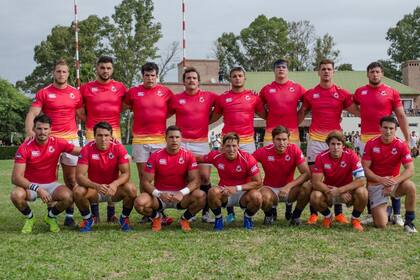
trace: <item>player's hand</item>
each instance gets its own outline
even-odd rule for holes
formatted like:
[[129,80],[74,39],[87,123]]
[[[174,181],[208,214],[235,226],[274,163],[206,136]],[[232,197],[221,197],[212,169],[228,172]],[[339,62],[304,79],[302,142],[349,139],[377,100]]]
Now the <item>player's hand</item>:
[[179,191],[173,194],[172,195],[172,201],[175,202],[180,202],[183,198],[184,197],[182,193]]
[[40,187],[39,187],[37,191],[38,198],[39,196],[43,202],[43,203],[47,203],[53,200],[52,199],[52,198],[50,194],[44,189]]
[[281,200],[285,200],[288,196],[290,190],[289,188],[285,189],[286,188],[281,188],[278,194],[279,199]]
[[382,177],[380,181],[380,183],[386,187],[391,187],[395,185],[396,183],[392,177]]
[[107,195],[108,189],[109,189],[109,185],[105,184],[100,184],[97,189],[98,193],[105,195]]
[[329,191],[329,193],[330,193],[332,197],[337,197],[341,195],[341,191],[340,189],[336,187],[332,187]]
[[32,131],[26,133],[24,141],[26,141],[30,139],[32,139],[36,136],[35,135],[34,131],[30,130]]
[[108,185],[108,189],[106,195],[109,196],[114,196],[117,190],[117,188],[118,186],[114,184],[112,184],[112,183]]
[[168,203],[172,202],[172,197],[169,193],[161,192],[159,196],[160,199],[164,202]]
[[236,187],[237,186],[229,186],[231,187],[226,187],[222,188],[222,195],[225,195],[230,196],[235,193],[237,192]]
[[340,197],[342,201],[346,204],[350,203],[352,200],[352,195],[348,192],[344,192],[346,193],[341,194]]

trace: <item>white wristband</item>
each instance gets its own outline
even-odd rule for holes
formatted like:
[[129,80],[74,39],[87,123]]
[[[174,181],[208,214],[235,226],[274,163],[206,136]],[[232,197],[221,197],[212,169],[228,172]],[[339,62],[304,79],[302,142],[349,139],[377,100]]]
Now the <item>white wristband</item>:
[[160,197],[160,193],[162,192],[156,189],[154,189],[152,193],[153,196],[156,197]]
[[237,184],[236,189],[238,192],[243,190],[243,186],[242,185],[238,185]]
[[183,196],[190,194],[188,193],[190,193],[190,189],[187,187],[184,188],[179,191],[183,194]]

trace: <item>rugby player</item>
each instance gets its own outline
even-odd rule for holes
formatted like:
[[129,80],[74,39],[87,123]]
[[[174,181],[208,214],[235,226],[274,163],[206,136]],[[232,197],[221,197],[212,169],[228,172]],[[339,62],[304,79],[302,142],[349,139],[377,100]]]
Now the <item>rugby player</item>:
[[[47,115],[52,119],[51,130],[51,136],[64,139],[76,146],[80,146],[77,133],[76,114],[79,119],[84,120],[82,104],[82,99],[79,91],[67,83],[69,75],[69,66],[65,60],[61,59],[55,63],[53,70],[53,83],[37,92],[34,100],[27,114],[25,121],[26,140],[35,136],[33,125],[34,118],[42,113]],[[76,184],[75,172],[76,174],[77,157],[67,153],[63,153],[60,158],[63,174],[64,183],[71,191]],[[74,209],[71,204],[66,211],[66,216],[64,222],[64,226],[75,226],[73,215]]]
[[[170,101],[170,110],[176,114],[176,126],[180,128],[182,132],[182,147],[192,152],[193,154],[202,155],[208,154],[210,150],[208,140],[208,126],[211,114],[215,104],[216,94],[212,92],[204,91],[199,88],[200,78],[199,72],[195,68],[191,67],[185,69],[183,75],[183,81],[186,90],[173,96]],[[211,169],[211,165],[205,164],[199,164],[199,170],[201,181],[200,189],[207,194],[211,186],[210,177]],[[203,209],[202,214],[202,222],[214,223],[214,219],[210,215],[207,203]]]
[[201,162],[212,163],[217,169],[220,180],[217,186],[211,188],[208,193],[208,203],[215,216],[214,230],[219,231],[225,228],[221,211],[221,207],[227,207],[240,206],[244,211],[243,227],[250,231],[253,227],[253,223],[252,218],[262,206],[262,196],[258,189],[260,188],[262,183],[257,161],[248,153],[239,149],[240,137],[236,132],[224,134],[222,142],[222,149],[219,151],[215,150],[204,156],[197,156],[197,160]]
[[[272,209],[277,207],[278,202],[287,202],[291,203],[297,201],[296,207],[291,216],[290,225],[300,225],[300,216],[309,200],[311,189],[308,181],[310,177],[310,171],[303,154],[299,147],[295,144],[289,142],[290,133],[287,127],[279,126],[271,130],[272,138],[272,144],[256,150],[253,155],[256,160],[261,163],[264,170],[264,177],[263,186],[260,190],[263,199],[262,208],[265,213],[264,224],[269,225],[274,223],[274,217]],[[301,174],[294,180],[294,175],[296,166]]]
[[[113,59],[108,56],[101,56],[96,63],[96,80],[82,85],[80,89],[85,107],[86,113],[86,137],[88,141],[94,140],[93,128],[96,123],[105,121],[111,125],[113,130],[113,137],[121,142],[120,115],[123,109],[123,100],[127,90],[123,83],[116,81],[112,79],[113,69]],[[115,215],[115,209],[114,204],[110,201],[107,208],[107,222],[116,222],[119,220]],[[98,204],[91,205],[93,215],[98,223],[99,221],[99,211]]]
[[51,119],[46,115],[37,115],[33,121],[33,128],[34,136],[27,140],[19,146],[18,150],[15,156],[15,161],[12,176],[12,182],[15,186],[11,194],[11,200],[17,209],[27,218],[21,232],[24,233],[31,233],[35,222],[32,211],[27,202],[35,201],[38,196],[43,202],[52,206],[48,209],[48,213],[43,220],[49,225],[50,232],[59,232],[60,229],[56,220],[57,215],[73,204],[73,196],[71,190],[57,182],[57,166],[61,153],[65,152],[76,156],[80,153],[80,148],[63,139],[50,136],[51,132]]
[[[416,203],[416,187],[414,183],[410,178],[414,175],[414,163],[409,150],[407,143],[395,136],[398,124],[397,120],[392,116],[386,116],[380,119],[381,135],[369,140],[366,144],[362,162],[368,181],[368,188],[370,204],[374,225],[379,228],[385,228],[388,222],[387,204],[388,200],[388,196],[399,198],[405,196],[405,208],[406,210],[404,228],[406,232],[413,233],[417,232],[414,224]],[[400,173],[401,164],[405,169]]]
[[324,219],[321,225],[325,228],[330,228],[332,225],[332,214],[329,209],[333,204],[343,203],[349,206],[353,205],[353,209],[351,219],[351,223],[354,229],[360,232],[364,230],[361,224],[360,216],[367,204],[368,194],[365,187],[366,183],[365,174],[357,154],[353,151],[345,147],[346,140],[343,134],[338,131],[333,131],[327,135],[326,142],[329,149],[321,153],[317,156],[315,164],[312,167],[312,181],[313,189],[310,199],[313,206],[324,215]]
[[189,151],[181,147],[182,138],[180,129],[175,126],[169,126],[165,131],[166,147],[158,150],[151,155],[148,160],[142,178],[142,183],[143,191],[135,201],[135,208],[139,213],[152,218],[152,230],[156,232],[160,231],[162,222],[160,211],[167,208],[186,209],[179,221],[182,230],[185,232],[191,231],[190,220],[205,206],[206,200],[206,196],[204,192],[199,189],[200,179],[198,170],[198,166],[193,154]]
[[83,219],[80,225],[80,232],[90,232],[95,222],[89,208],[89,204],[107,201],[123,201],[122,213],[119,219],[119,223],[122,231],[130,231],[129,216],[133,208],[134,199],[136,198],[136,188],[134,184],[129,181],[130,175],[129,155],[123,145],[119,142],[113,139],[113,130],[111,125],[106,122],[100,122],[94,125],[93,130],[95,140],[90,142],[84,146],[80,154],[76,172],[78,185],[74,190],[74,199]]
[[[320,78],[319,84],[314,88],[309,90],[304,94],[303,105],[299,112],[299,124],[303,121],[306,114],[310,111],[312,112],[312,120],[309,129],[309,137],[307,147],[307,156],[309,165],[313,165],[318,154],[330,148],[325,141],[329,133],[335,130],[342,130],[340,124],[343,109],[359,117],[359,114],[356,105],[352,102],[352,98],[350,93],[334,84],[333,80],[334,70],[334,61],[327,59],[322,59],[318,66],[318,74]],[[342,213],[342,207],[340,203],[335,206],[335,221],[345,224],[350,223]],[[317,213],[311,206],[311,215],[308,220],[308,224],[313,224],[317,222]]]
[[[383,67],[381,63],[377,62],[372,62],[367,67],[368,84],[359,88],[356,90],[353,98],[355,103],[359,107],[361,120],[361,133],[360,154],[363,155],[364,147],[367,141],[381,135],[379,121],[382,117],[391,115],[394,112],[401,127],[401,130],[407,143],[409,142],[409,131],[407,118],[401,101],[400,95],[398,91],[382,83],[383,73]],[[404,222],[400,214],[401,201],[392,197],[392,206],[394,214],[391,218],[392,223],[403,226]],[[368,203],[368,214],[363,223],[367,224],[372,223],[372,218],[370,214],[370,207]]]

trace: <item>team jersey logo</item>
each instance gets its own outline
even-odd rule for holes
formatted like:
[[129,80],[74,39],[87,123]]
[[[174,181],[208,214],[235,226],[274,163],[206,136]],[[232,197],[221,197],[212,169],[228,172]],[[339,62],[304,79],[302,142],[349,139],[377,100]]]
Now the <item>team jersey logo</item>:
[[142,97],[144,96],[144,92],[139,92],[138,91],[137,96]]
[[21,159],[22,157],[21,153],[17,152],[19,153],[16,153],[15,158],[16,159]]
[[38,151],[32,151],[31,153],[32,157],[36,157],[40,156],[40,152]]
[[333,92],[333,97],[337,99],[339,98],[339,95],[336,91],[334,94]]
[[226,98],[225,102],[226,100],[226,103],[228,103],[232,102],[232,98]]
[[391,151],[392,156],[393,155],[396,155],[398,152],[396,148],[394,147]]
[[158,94],[156,95],[160,97],[163,96],[163,94],[161,90],[158,90],[156,94]]
[[180,157],[178,161],[179,164],[184,164],[185,161],[183,157]]
[[324,169],[331,169],[331,164],[326,163],[325,165],[324,163]]
[[219,163],[217,166],[218,169],[223,170],[225,169],[225,167],[223,163]]
[[269,93],[276,93],[276,89],[272,88],[269,90]]
[[92,154],[92,160],[99,160],[99,154]]
[[268,155],[267,160],[273,162],[275,161],[275,157],[273,156],[269,156]]
[[52,153],[55,151],[54,147],[53,146],[49,146],[48,149],[49,152]]
[[363,90],[362,92],[361,90],[361,95],[367,95],[368,91],[367,90]]
[[380,94],[382,96],[386,96],[387,95],[386,91],[381,91]]
[[289,90],[289,92],[294,93],[295,92],[295,88],[294,87],[290,87]]
[[200,103],[204,103],[205,100],[204,97],[200,97],[199,100]]
[[198,166],[197,162],[193,162],[191,166],[192,167],[194,168]]
[[108,155],[109,159],[113,159],[115,157],[113,153],[111,151]]
[[304,156],[302,152],[300,155],[300,159],[301,157],[303,160]]
[[96,87],[92,87],[91,90],[93,93],[98,92],[98,88]]
[[320,98],[320,94],[318,93],[314,93],[313,96],[314,99],[316,99]]
[[347,164],[345,161],[341,161],[340,164],[341,167],[344,168],[348,165]]
[[125,154],[124,159],[129,159],[130,157],[130,155],[129,154]]
[[407,160],[411,160],[412,159],[411,154],[407,154],[405,157]]
[[146,166],[148,169],[152,169],[153,165],[152,167],[152,163],[148,162],[147,161]]
[[290,155],[286,155],[285,158],[286,161],[290,161],[291,159]]
[[374,153],[380,153],[380,148],[378,147],[374,147],[373,150]]
[[180,99],[179,102],[179,104],[184,105],[182,104],[186,104],[186,100],[184,99]]
[[257,171],[258,169],[257,165],[253,165],[255,166],[252,166],[251,171],[253,173]]
[[73,99],[75,98],[74,92],[73,94],[72,91],[69,95],[70,98]]
[[54,98],[56,98],[56,94],[52,93],[50,93],[49,95],[48,93],[48,98],[56,99]]
[[241,166],[239,164],[236,168],[236,172],[241,172],[242,170]]
[[159,162],[159,164],[163,165],[167,165],[167,160],[165,159],[160,159]]
[[115,86],[112,86],[111,89],[112,92],[116,92],[117,90]]
[[249,101],[250,99],[251,101],[251,97],[248,95],[246,95],[245,98],[245,100]]

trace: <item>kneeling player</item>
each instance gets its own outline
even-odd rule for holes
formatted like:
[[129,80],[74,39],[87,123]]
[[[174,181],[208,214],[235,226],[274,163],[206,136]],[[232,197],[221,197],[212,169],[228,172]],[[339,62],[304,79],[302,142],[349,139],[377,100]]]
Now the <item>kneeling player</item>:
[[206,200],[205,192],[199,190],[200,180],[198,170],[198,166],[193,154],[189,151],[181,147],[181,132],[179,128],[175,126],[169,126],[166,130],[165,136],[166,142],[166,147],[158,150],[151,155],[146,164],[141,184],[144,188],[144,192],[135,200],[135,208],[140,214],[152,217],[152,230],[156,232],[160,231],[162,220],[160,212],[167,208],[186,209],[179,222],[181,229],[185,232],[191,231],[190,220],[205,206]]
[[341,132],[337,131],[333,131],[327,137],[326,142],[330,149],[318,155],[312,169],[312,180],[313,190],[311,194],[311,204],[324,215],[322,226],[326,228],[330,228],[332,223],[332,214],[328,208],[337,203],[343,203],[348,206],[353,205],[353,210],[351,219],[352,227],[358,231],[364,231],[360,221],[360,216],[366,206],[368,195],[365,187],[366,183],[365,175],[361,164],[356,153],[349,149],[345,148],[345,138]]
[[27,201],[34,201],[39,196],[44,203],[56,203],[53,207],[49,207],[48,214],[44,219],[49,226],[51,232],[57,232],[60,230],[56,220],[57,215],[73,204],[73,196],[71,190],[57,182],[57,164],[62,152],[70,153],[74,155],[78,155],[81,149],[73,145],[64,140],[49,136],[51,132],[51,120],[45,115],[35,116],[33,130],[35,134],[34,138],[26,141],[19,147],[15,157],[15,162],[12,174],[12,182],[15,186],[11,194],[11,200],[15,206],[27,219],[21,233],[31,233],[35,220]]
[[259,169],[256,161],[253,156],[239,149],[239,136],[235,133],[227,133],[223,138],[221,151],[214,150],[202,157],[198,156],[199,161],[213,164],[217,168],[220,179],[218,186],[211,188],[208,193],[208,201],[209,205],[216,217],[214,227],[215,230],[219,231],[223,229],[224,225],[223,219],[221,211],[221,206],[226,207],[239,206],[245,210],[243,223],[244,229],[252,229],[253,225],[252,216],[261,208],[262,202],[262,196],[258,189],[261,185],[261,178]]
[[136,196],[136,188],[134,184],[129,181],[130,175],[129,156],[123,145],[117,141],[112,141],[112,128],[110,124],[106,122],[99,122],[94,127],[94,141],[88,143],[82,150],[78,163],[76,173],[77,181],[79,185],[73,190],[75,202],[83,218],[80,228],[80,232],[89,232],[94,224],[94,220],[90,211],[89,207],[91,203],[123,201],[123,206],[122,213],[119,219],[121,230],[126,231],[130,231],[129,216],[133,208],[133,203]]
[[[269,225],[273,223],[275,219],[273,211],[277,206],[278,202],[292,202],[297,201],[296,207],[291,217],[291,225],[300,225],[300,216],[302,212],[309,200],[311,188],[307,186],[309,182],[305,183],[310,177],[310,171],[303,154],[298,146],[289,142],[290,133],[288,129],[282,126],[278,126],[272,130],[272,138],[273,144],[260,148],[252,155],[262,164],[265,173],[263,186],[260,190],[263,198],[262,208],[265,213],[264,224]],[[294,180],[294,175],[296,166],[301,174]]]
[[[410,179],[414,174],[414,164],[408,147],[406,143],[395,136],[397,125],[397,120],[392,116],[387,116],[380,119],[381,135],[368,141],[365,147],[363,158],[363,164],[368,180],[368,188],[370,204],[374,225],[380,228],[385,228],[388,222],[387,208],[388,196],[399,198],[405,195],[405,207],[406,211],[404,227],[405,231],[411,233],[416,233],[417,231],[413,223],[415,216],[416,200],[416,186]],[[404,167],[404,171],[400,174],[400,169],[401,163]]]

